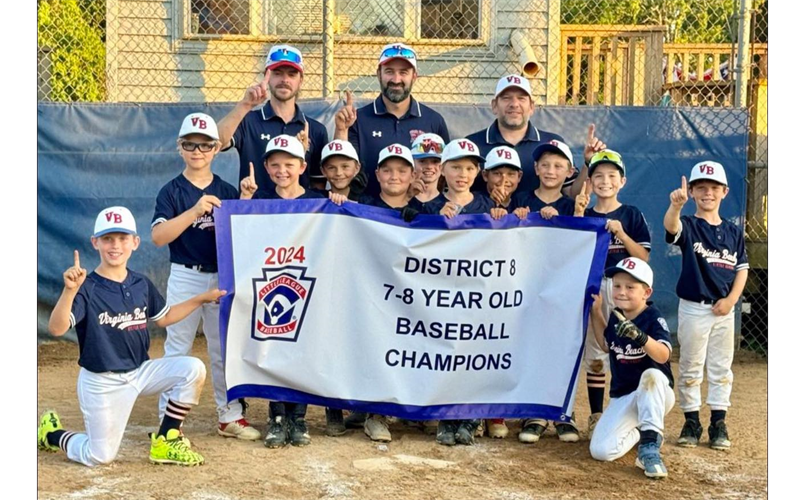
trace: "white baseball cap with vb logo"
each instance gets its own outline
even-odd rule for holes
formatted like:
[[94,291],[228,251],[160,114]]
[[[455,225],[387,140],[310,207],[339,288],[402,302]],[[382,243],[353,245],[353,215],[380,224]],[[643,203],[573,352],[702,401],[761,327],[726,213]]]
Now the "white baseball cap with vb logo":
[[200,134],[205,135],[215,140],[219,139],[217,124],[211,116],[203,113],[192,113],[187,115],[183,121],[178,137],[181,138],[191,134]]
[[499,146],[494,148],[487,154],[484,166],[484,170],[487,171],[500,167],[507,167],[514,168],[518,170],[522,170],[520,159],[516,150],[507,146]]
[[495,99],[505,90],[512,87],[517,87],[524,91],[531,97],[532,91],[529,80],[525,77],[514,74],[503,76],[497,83],[495,93]]
[[723,185],[728,186],[725,170],[722,164],[714,161],[706,161],[695,164],[690,175],[689,183],[700,180],[709,180]]
[[263,161],[271,154],[275,152],[285,152],[295,157],[305,160],[305,150],[303,145],[296,137],[283,134],[273,138],[268,141],[265,152],[263,156]]
[[135,235],[137,234],[135,218],[127,208],[120,206],[114,206],[102,210],[97,216],[95,224],[93,237],[99,237],[106,234],[116,232],[125,233]]
[[619,262],[616,266],[606,269],[605,274],[606,276],[612,278],[616,273],[625,272],[629,274],[639,281],[643,282],[651,289],[653,285],[653,272],[648,263],[638,258],[632,257],[627,257]]
[[360,162],[358,155],[353,145],[348,141],[336,139],[326,144],[322,150],[321,158],[321,162],[332,156],[343,156],[351,159]]
[[442,154],[441,159],[443,164],[448,161],[468,157],[475,158],[482,162],[485,159],[481,156],[479,147],[472,141],[463,137],[462,139],[456,139],[447,144]]
[[377,168],[380,168],[384,161],[392,157],[397,157],[402,159],[414,167],[415,163],[409,148],[398,143],[394,143],[382,149],[379,154]]

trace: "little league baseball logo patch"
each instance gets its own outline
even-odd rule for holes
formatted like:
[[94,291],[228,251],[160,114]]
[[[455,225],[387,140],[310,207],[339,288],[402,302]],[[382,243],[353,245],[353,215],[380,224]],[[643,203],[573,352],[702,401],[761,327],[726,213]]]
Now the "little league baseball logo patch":
[[251,337],[256,340],[263,341],[267,340],[296,341],[301,330],[310,296],[315,284],[316,278],[305,276],[307,268],[298,266],[286,266],[281,268],[262,268],[262,277],[253,279],[253,300]]

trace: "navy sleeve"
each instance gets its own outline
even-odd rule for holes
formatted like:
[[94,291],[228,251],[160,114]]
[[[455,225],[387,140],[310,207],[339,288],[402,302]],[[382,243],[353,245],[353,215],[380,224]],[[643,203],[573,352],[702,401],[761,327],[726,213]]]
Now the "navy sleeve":
[[635,207],[632,214],[630,227],[627,233],[634,241],[648,250],[651,251],[651,240],[649,228],[643,213]]
[[251,110],[241,121],[238,125],[234,133],[230,145],[223,145],[228,149],[233,146],[240,152],[243,151],[244,141],[247,134],[247,121],[250,115]]
[[156,199],[156,203],[154,215],[152,219],[151,226],[152,228],[158,224],[172,219],[177,216],[176,209],[173,199],[172,193],[169,192],[169,187],[171,183],[169,183],[160,190]]
[[70,316],[70,327],[75,327],[75,325],[83,321],[86,315],[88,296],[88,290],[90,286],[85,280],[75,297],[72,304]]
[[439,121],[436,132],[440,136],[441,136],[445,143],[446,144],[450,142],[450,137],[448,129],[445,121],[442,115],[438,113]]
[[323,125],[317,123],[315,128],[311,127],[311,161],[306,170],[309,175],[321,175],[321,160],[322,150],[329,141],[327,132]]
[[[361,158],[360,151],[359,128],[359,119],[356,119],[355,123],[349,127],[348,132],[348,140],[353,146],[356,151],[359,158]],[[365,165],[361,165],[361,171],[365,170],[368,167]]]
[[666,236],[665,238],[667,243],[682,247],[684,245],[686,240],[686,234],[690,231],[689,222],[686,215],[680,218],[680,228],[678,234],[672,234],[665,230]]
[[147,278],[145,278],[148,288],[148,319],[152,321],[157,321],[166,315],[170,309],[170,307],[154,284]]
[[348,130],[348,140],[353,146],[357,154],[361,164],[358,172],[351,182],[351,191],[361,192],[362,194],[368,184],[368,178],[367,169],[372,168],[373,170],[375,166],[370,167],[369,164],[372,161],[364,159],[361,155],[360,146],[360,134],[359,130],[360,116],[360,112],[355,122]]
[[744,233],[738,225],[737,229],[737,238],[738,244],[736,250],[738,261],[735,270],[738,271],[749,269],[749,265],[745,245],[745,238]]
[[658,312],[651,322],[647,332],[643,332],[653,339],[666,345],[672,353],[672,348],[669,329],[666,321]]

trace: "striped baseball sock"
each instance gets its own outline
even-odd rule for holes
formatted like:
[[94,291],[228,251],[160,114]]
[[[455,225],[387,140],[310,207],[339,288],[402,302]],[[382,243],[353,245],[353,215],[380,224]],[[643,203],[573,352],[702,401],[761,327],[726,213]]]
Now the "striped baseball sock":
[[599,413],[603,412],[604,395],[605,391],[606,375],[605,373],[593,373],[587,372],[587,385],[588,395],[591,413]]
[[184,420],[187,414],[190,410],[190,406],[177,403],[171,400],[169,400],[167,404],[165,416],[164,416],[158,431],[158,436],[166,436],[168,431],[172,429],[180,430],[180,427]]
[[67,452],[67,445],[69,441],[75,434],[75,432],[68,431],[62,430],[58,430],[47,434],[47,440],[49,444],[53,446],[57,446],[63,451]]

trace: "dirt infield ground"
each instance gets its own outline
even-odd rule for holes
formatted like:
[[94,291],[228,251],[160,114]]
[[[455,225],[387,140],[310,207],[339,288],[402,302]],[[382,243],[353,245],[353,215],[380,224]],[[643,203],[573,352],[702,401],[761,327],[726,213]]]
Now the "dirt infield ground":
[[[512,431],[506,440],[481,439],[475,447],[439,447],[433,437],[395,423],[392,427],[393,441],[385,452],[358,431],[351,431],[344,437],[330,438],[323,435],[324,410],[314,406],[308,411],[313,442],[309,447],[269,450],[259,442],[246,442],[218,437],[214,430],[215,413],[209,376],[200,406],[191,412],[184,431],[207,460],[206,466],[191,468],[151,465],[148,460],[149,443],[146,433],[156,429],[156,396],[141,399],[135,406],[115,464],[93,469],[68,461],[63,453],[38,452],[38,486],[40,499],[124,499],[217,500],[240,499],[456,499],[460,498],[512,500],[598,498],[657,500],[683,498],[766,499],[767,495],[767,366],[765,360],[743,353],[736,358],[733,406],[729,419],[733,450],[724,454],[703,446],[691,451],[673,446],[684,419],[677,406],[666,421],[666,434],[672,442],[662,447],[670,478],[658,482],[649,480],[634,466],[635,450],[613,463],[598,463],[589,456],[586,424],[588,413],[585,386],[580,387],[576,407],[583,433],[580,443],[560,443],[551,429],[536,445],[523,445],[516,440],[515,421],[508,422]],[[59,342],[39,346],[38,404],[40,412],[49,407],[58,411],[67,429],[83,430],[82,416],[77,404],[75,381],[78,373],[76,345]],[[405,455],[456,462],[443,470],[422,464],[403,464],[395,455]],[[252,399],[248,417],[261,431],[265,431],[266,402]],[[380,459],[387,470],[366,471],[355,466],[354,460]],[[198,338],[193,355],[207,361],[204,338]],[[162,342],[155,339],[150,353],[154,357],[162,356]],[[706,409],[702,420],[710,418]]]

